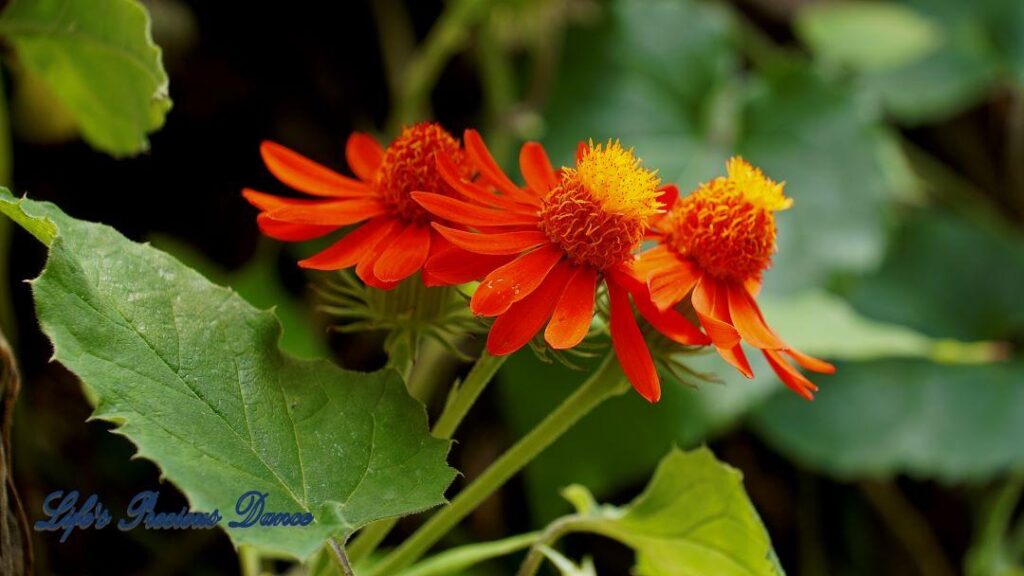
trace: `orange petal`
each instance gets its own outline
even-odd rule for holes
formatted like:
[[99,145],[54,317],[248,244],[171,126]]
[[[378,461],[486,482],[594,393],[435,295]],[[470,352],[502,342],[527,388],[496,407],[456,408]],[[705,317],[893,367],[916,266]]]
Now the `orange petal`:
[[412,192],[411,197],[425,209],[438,217],[468,226],[484,226],[488,227],[507,226],[525,226],[536,225],[539,219],[536,214],[528,213],[517,213],[484,207],[469,203],[439,194],[423,192]]
[[335,226],[321,226],[291,223],[278,221],[268,217],[265,213],[260,213],[256,220],[261,232],[265,235],[278,240],[294,242],[303,241],[321,237],[339,228]]
[[439,252],[429,258],[424,268],[429,277],[429,285],[457,285],[480,279],[500,267],[508,263],[513,259],[509,256],[498,256],[474,254],[457,247],[452,246],[447,250]]
[[374,270],[376,263],[391,244],[387,240],[396,233],[401,234],[403,224],[395,222],[395,226],[387,236],[379,234],[375,241],[369,243],[363,252],[361,257],[356,265],[356,274],[366,285],[383,290],[388,290],[397,286],[398,282],[388,282],[376,277]]
[[454,245],[468,251],[480,254],[499,255],[512,255],[521,253],[546,243],[550,243],[550,239],[541,230],[531,230],[491,234],[481,234],[462,231],[447,227],[437,223],[431,225],[443,236]]
[[544,149],[538,142],[527,142],[521,147],[519,159],[521,172],[528,186],[541,195],[545,194],[551,189],[558,185],[558,179],[547,155]]
[[279,144],[265,140],[261,145],[261,154],[268,169],[282,182],[295,189],[312,195],[334,197],[354,197],[372,195],[374,190],[362,182],[342,175]]
[[660,400],[660,384],[658,375],[649,350],[634,317],[627,292],[613,280],[606,281],[610,304],[610,330],[613,347],[623,371],[634,388],[647,400],[653,404]]
[[511,198],[533,205],[539,205],[540,199],[524,191],[514,184],[502,170],[496,162],[477,131],[468,128],[464,133],[464,141],[466,150],[474,164],[480,172],[481,176]]
[[701,332],[699,328],[692,323],[685,317],[674,310],[659,310],[653,303],[634,293],[634,302],[642,316],[658,331],[670,339],[680,344],[690,346],[704,346],[711,343],[710,338]]
[[777,350],[787,348],[786,344],[782,342],[766,324],[755,302],[743,286],[739,283],[731,282],[724,286],[727,296],[730,314],[733,323],[743,340],[760,349],[772,349]]
[[672,267],[681,260],[677,254],[666,246],[660,244],[642,253],[633,261],[632,268],[643,280],[646,283],[650,276],[652,274],[668,267]]
[[512,305],[507,311],[496,318],[488,334],[487,351],[493,355],[503,355],[513,353],[529,342],[549,319],[559,297],[564,291],[572,270],[568,263],[563,263],[552,271],[540,286],[527,297]]
[[494,316],[504,313],[515,302],[523,299],[530,295],[564,256],[563,250],[549,244],[521,256],[511,262],[496,269],[485,277],[473,295],[470,306],[475,315]]
[[388,207],[376,199],[370,198],[348,200],[327,201],[312,205],[284,206],[267,212],[268,216],[276,220],[301,224],[341,226],[352,224],[378,216],[388,211]]
[[242,192],[243,197],[252,205],[262,211],[269,211],[290,206],[315,206],[330,201],[306,199],[298,199],[278,196],[261,192],[248,188],[244,188]]
[[720,288],[717,282],[705,274],[694,288],[691,300],[698,317],[707,334],[722,357],[748,378],[753,378],[753,372],[740,345],[741,338],[738,332],[729,322],[728,304],[724,293]]
[[358,178],[368,184],[373,184],[377,172],[383,160],[384,151],[380,144],[370,135],[360,132],[353,132],[347,140],[345,152],[348,165]]
[[384,282],[396,282],[404,279],[413,274],[421,268],[426,260],[430,247],[431,231],[428,226],[410,225],[405,228],[388,246],[374,265],[373,275]]
[[468,200],[488,206],[492,206],[518,212],[527,212],[522,204],[517,203],[505,196],[501,196],[478,184],[468,181],[462,177],[454,163],[447,154],[436,154],[435,159],[439,173],[449,186]]
[[772,368],[783,383],[792,390],[808,400],[813,400],[813,393],[819,389],[797,370],[790,365],[777,351],[771,350],[764,350],[763,352],[765,357]]
[[652,301],[661,310],[666,310],[674,306],[685,298],[688,293],[694,288],[701,275],[699,269],[689,261],[675,259],[673,263],[652,274],[648,283]]
[[803,353],[793,348],[788,348],[782,352],[792,357],[803,369],[825,374],[831,374],[835,373],[835,366],[830,363],[813,357]]
[[575,267],[573,275],[568,281],[555,307],[552,317],[545,330],[545,339],[553,349],[569,349],[579,344],[588,332],[593,318],[597,276],[596,270],[586,266]]
[[326,249],[310,257],[299,262],[300,267],[319,270],[336,270],[346,268],[358,263],[368,251],[384,238],[390,235],[397,225],[396,221],[385,218],[376,218],[352,231]]

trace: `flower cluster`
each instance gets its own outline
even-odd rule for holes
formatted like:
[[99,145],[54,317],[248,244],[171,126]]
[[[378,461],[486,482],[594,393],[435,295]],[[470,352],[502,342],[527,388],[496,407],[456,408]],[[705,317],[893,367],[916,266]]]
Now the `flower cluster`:
[[352,267],[366,285],[386,290],[419,271],[425,286],[454,285],[480,281],[469,304],[474,315],[494,318],[487,340],[487,350],[496,356],[517,352],[543,330],[543,338],[552,349],[573,349],[590,333],[599,296],[607,294],[608,330],[620,365],[635,389],[651,403],[661,398],[659,376],[636,316],[673,342],[689,347],[713,345],[722,357],[747,377],[754,376],[740,342],[759,348],[784,384],[808,399],[817,388],[789,360],[810,371],[832,373],[833,366],[790,347],[767,325],[756,303],[762,272],[770,266],[775,246],[775,212],[791,207],[782,187],[738,156],[727,163],[727,175],[703,184],[684,198],[617,141],[579,144],[574,167],[554,168],[541,145],[531,142],[520,148],[519,166],[524,185],[518,185],[503,172],[476,131],[467,129],[461,142],[434,122],[408,127],[384,150],[368,134],[352,134],[345,153],[355,179],[337,173],[277,144],[265,142],[261,150],[268,169],[284,183],[316,199],[283,198],[246,189],[242,194],[261,211],[256,221],[266,235],[286,241],[305,241],[359,223],[324,251],[300,262],[303,267],[330,270]]

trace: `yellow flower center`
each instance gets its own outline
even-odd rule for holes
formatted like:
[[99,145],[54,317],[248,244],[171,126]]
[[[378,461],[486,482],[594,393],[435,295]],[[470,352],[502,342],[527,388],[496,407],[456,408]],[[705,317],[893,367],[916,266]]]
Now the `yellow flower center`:
[[541,215],[541,229],[575,261],[602,270],[625,260],[639,247],[643,239],[648,219],[661,209],[657,190],[659,179],[655,172],[643,168],[631,150],[624,149],[617,141],[610,141],[605,145],[590,145],[578,160],[575,168],[563,168],[559,185],[552,189],[543,200]]
[[439,153],[447,154],[467,177],[470,173],[469,163],[459,141],[436,122],[422,122],[403,129],[401,133],[385,150],[382,163],[376,177],[376,187],[383,201],[392,207],[399,218],[408,223],[416,222],[424,224],[430,220],[430,215],[409,196],[410,192],[418,191],[431,192],[449,195],[453,192],[440,175],[436,166],[435,155]]
[[666,243],[683,256],[692,259],[706,272],[719,279],[741,281],[760,278],[761,273],[770,266],[776,235],[774,212],[787,209],[792,205],[792,200],[783,195],[783,184],[770,180],[759,170],[737,156],[727,162],[727,177],[720,177],[701,185],[696,192],[676,202],[663,225],[667,234]]

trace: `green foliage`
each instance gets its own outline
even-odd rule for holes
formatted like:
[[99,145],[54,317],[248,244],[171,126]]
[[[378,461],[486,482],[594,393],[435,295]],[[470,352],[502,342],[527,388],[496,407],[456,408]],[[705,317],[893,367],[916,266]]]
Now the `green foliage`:
[[86,140],[96,148],[116,156],[135,154],[148,148],[147,134],[160,128],[171,105],[168,93],[168,79],[160,58],[160,49],[151,40],[149,16],[136,0],[95,0],[89,3],[72,0],[13,0],[0,17],[0,34],[14,46],[20,63],[30,73],[41,79],[76,120]]
[[690,452],[674,449],[661,460],[653,477],[644,492],[623,509],[603,506],[582,510],[578,521],[568,521],[574,531],[593,532],[618,540],[634,549],[638,555],[635,573],[641,576],[681,576],[695,574],[712,574],[727,576],[779,575],[784,574],[776,558],[767,532],[744,490],[740,472],[717,461],[709,449],[701,448]]
[[1024,309],[1021,305],[1021,288],[1024,284],[1024,242],[1018,233],[1005,231],[995,226],[983,227],[933,211],[922,211],[911,214],[895,234],[884,262],[878,271],[862,279],[852,298],[858,309],[871,316],[901,323],[933,335],[963,339],[1004,339],[1024,331]]
[[976,480],[1024,466],[1024,419],[1020,419],[1020,406],[1024,405],[1024,387],[1020,387],[1024,364],[1017,362],[973,366],[947,365],[915,360],[887,360],[861,363],[840,363],[812,405],[791,395],[779,395],[755,412],[753,422],[760,433],[776,448],[809,467],[843,478],[890,475],[900,473],[952,481]]
[[130,242],[109,227],[71,219],[52,204],[14,200],[6,190],[0,191],[0,210],[24,224],[51,248],[45,270],[31,285],[42,329],[52,340],[56,357],[100,397],[94,417],[116,423],[116,431],[134,441],[143,457],[153,460],[198,510],[218,510],[233,519],[235,502],[246,489],[269,493],[267,511],[311,511],[317,520],[308,528],[225,528],[236,545],[247,544],[306,559],[331,535],[343,538],[372,520],[415,512],[443,502],[443,492],[456,473],[444,464],[449,442],[432,438],[427,432],[423,407],[410,399],[400,378],[391,370],[367,374],[344,371],[325,361],[304,361],[282,354],[276,346],[282,329],[272,313],[255,309],[230,290],[216,286],[171,257],[148,246]]
[[809,5],[799,13],[795,24],[797,33],[822,59],[864,70],[882,70],[911,64],[936,49],[942,42],[941,30],[923,15],[913,9],[893,3],[872,1],[868,2],[835,2]]

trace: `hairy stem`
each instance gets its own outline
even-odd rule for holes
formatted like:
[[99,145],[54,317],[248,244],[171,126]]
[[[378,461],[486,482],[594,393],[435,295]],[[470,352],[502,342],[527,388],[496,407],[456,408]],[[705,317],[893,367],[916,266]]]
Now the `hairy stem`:
[[436,513],[422,527],[371,571],[372,576],[382,576],[397,573],[417,560],[464,518],[580,419],[607,399],[621,394],[628,390],[628,383],[620,370],[613,354],[610,354],[596,372],[579,388],[532,430],[498,459],[479,477],[459,493],[451,503]]
[[355,576],[351,563],[347,555],[343,544],[333,537],[329,537],[328,542],[333,553],[334,558],[343,575],[346,576]]

